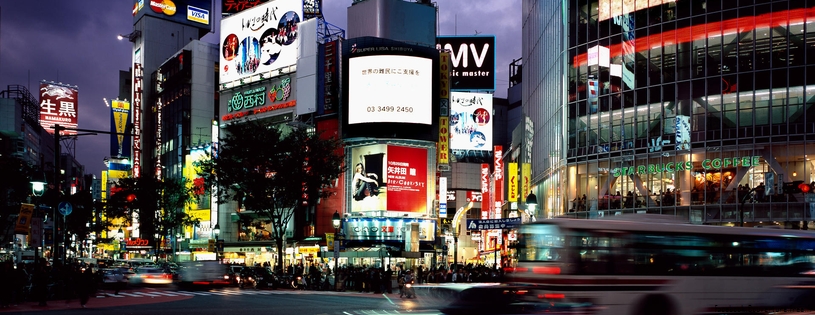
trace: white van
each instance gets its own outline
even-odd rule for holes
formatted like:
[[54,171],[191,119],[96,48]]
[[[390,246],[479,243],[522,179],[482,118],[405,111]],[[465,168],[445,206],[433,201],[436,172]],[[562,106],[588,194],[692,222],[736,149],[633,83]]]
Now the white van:
[[188,261],[180,263],[179,276],[179,285],[184,286],[224,286],[230,284],[230,279],[227,270],[228,265],[224,265],[217,261]]

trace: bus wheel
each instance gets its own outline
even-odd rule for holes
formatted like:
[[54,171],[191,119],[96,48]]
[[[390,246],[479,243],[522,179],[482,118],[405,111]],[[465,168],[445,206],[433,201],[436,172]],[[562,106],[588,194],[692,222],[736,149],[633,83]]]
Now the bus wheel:
[[646,295],[640,302],[637,306],[633,314],[638,315],[676,315],[676,311],[675,306],[671,299],[667,296],[663,295]]

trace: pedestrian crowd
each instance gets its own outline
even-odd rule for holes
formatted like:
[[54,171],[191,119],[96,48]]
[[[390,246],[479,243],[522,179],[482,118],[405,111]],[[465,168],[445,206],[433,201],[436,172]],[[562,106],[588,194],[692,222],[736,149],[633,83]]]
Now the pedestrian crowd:
[[60,263],[48,264],[46,260],[42,259],[36,263],[14,263],[10,261],[3,261],[0,271],[0,305],[3,309],[29,302],[33,302],[40,306],[46,306],[49,300],[64,299],[66,304],[75,299],[79,300],[81,307],[85,307],[91,295],[98,289],[101,282],[101,273],[94,273],[94,266],[81,263],[72,263],[64,265]]

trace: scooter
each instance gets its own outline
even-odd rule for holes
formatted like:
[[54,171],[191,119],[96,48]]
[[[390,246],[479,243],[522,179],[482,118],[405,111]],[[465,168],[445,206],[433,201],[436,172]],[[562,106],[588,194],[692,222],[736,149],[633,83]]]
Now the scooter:
[[404,284],[405,288],[404,297],[407,298],[416,298],[415,292],[413,288],[413,281],[410,281]]

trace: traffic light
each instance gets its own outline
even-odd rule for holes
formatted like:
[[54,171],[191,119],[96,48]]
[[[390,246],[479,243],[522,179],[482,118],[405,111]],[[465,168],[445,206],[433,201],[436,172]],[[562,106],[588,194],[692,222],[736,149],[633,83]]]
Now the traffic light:
[[[804,192],[802,188],[803,185],[810,186],[805,184],[804,185],[804,181],[794,181],[792,182],[784,182],[782,188],[783,192],[786,194],[796,194]],[[810,190],[808,188],[807,192]]]
[[215,241],[214,239],[210,239],[208,240],[208,244],[207,251],[210,252],[215,252]]
[[798,185],[798,189],[803,193],[807,193],[811,192],[811,188],[810,184],[802,183]]

